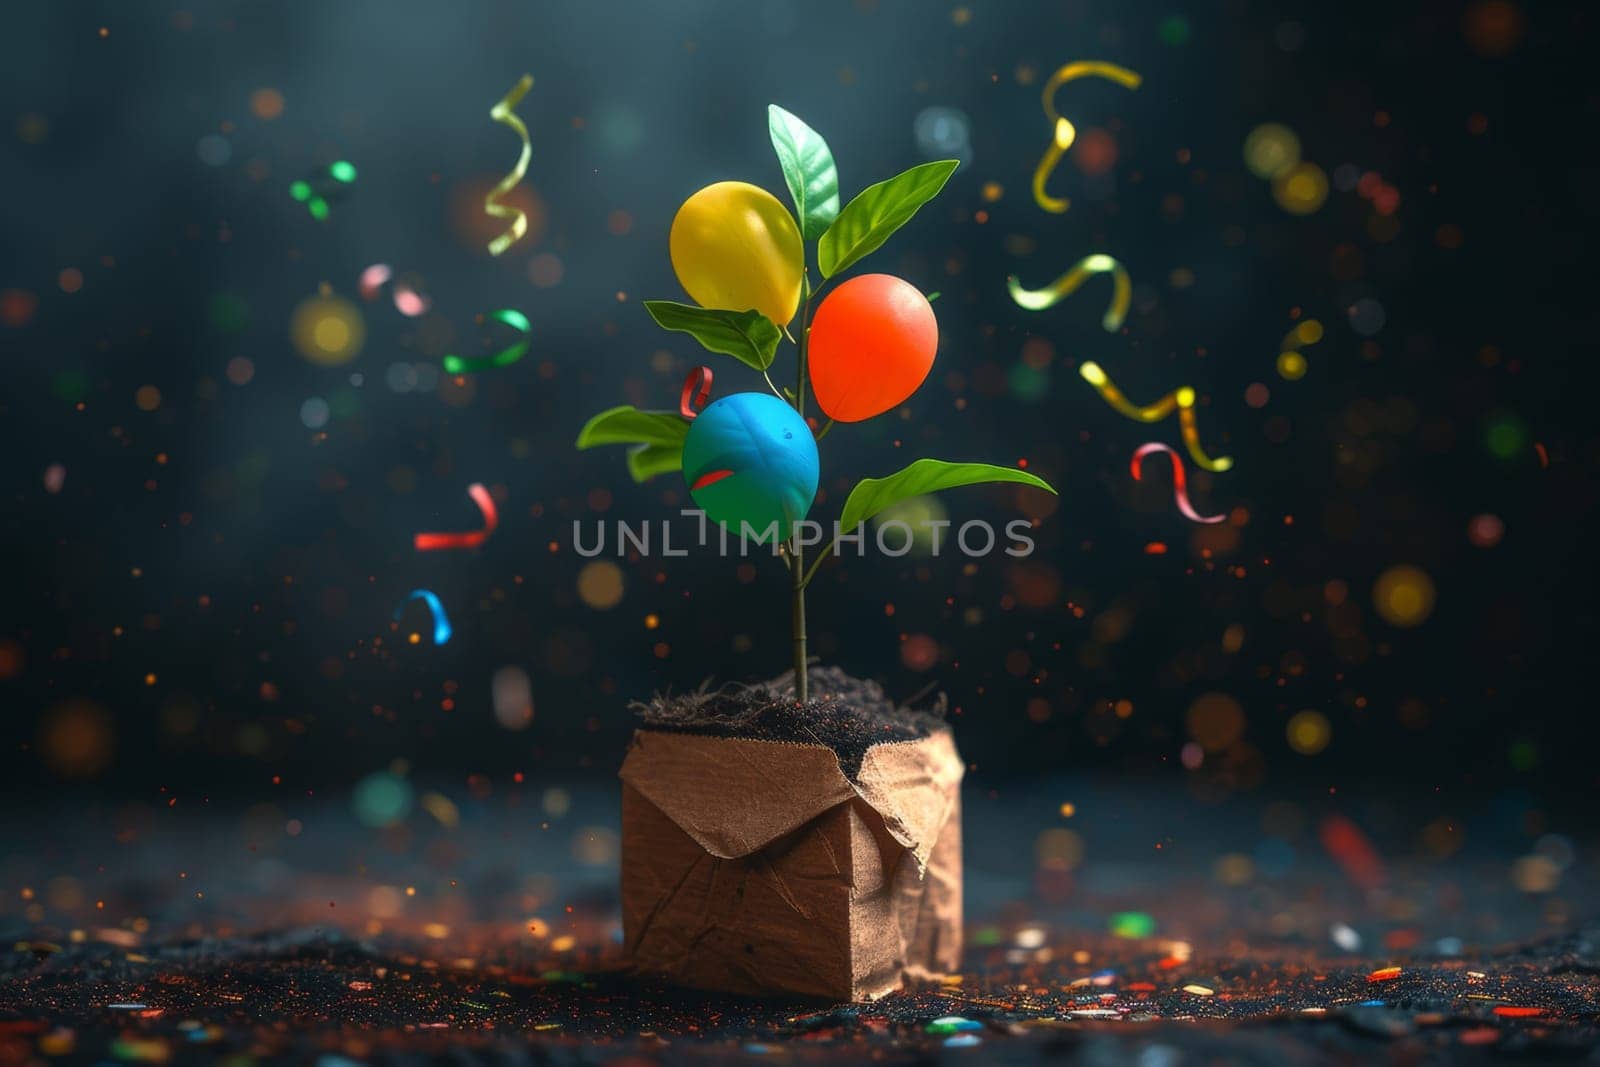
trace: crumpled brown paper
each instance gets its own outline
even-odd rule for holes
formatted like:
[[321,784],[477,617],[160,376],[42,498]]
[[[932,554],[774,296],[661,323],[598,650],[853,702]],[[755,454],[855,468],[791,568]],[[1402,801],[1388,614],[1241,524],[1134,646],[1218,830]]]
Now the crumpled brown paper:
[[964,768],[948,730],[914,741],[890,742],[868,748],[854,782],[844,774],[833,751],[826,746],[639,730],[624,762],[622,876],[624,932],[628,950],[640,972],[663,974],[682,985],[746,994],[788,993],[860,1001],[898,989],[904,979],[935,977],[958,967],[961,942],[961,854],[959,786]]

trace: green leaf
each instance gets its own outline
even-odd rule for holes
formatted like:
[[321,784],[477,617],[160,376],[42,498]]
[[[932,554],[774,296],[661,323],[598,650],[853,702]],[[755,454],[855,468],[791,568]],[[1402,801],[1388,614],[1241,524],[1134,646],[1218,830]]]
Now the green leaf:
[[682,445],[668,446],[652,444],[646,444],[631,449],[626,456],[629,473],[636,483],[642,483],[657,475],[682,470]]
[[756,310],[736,311],[705,308],[668,301],[644,301],[644,306],[658,325],[668,330],[689,333],[709,351],[732,356],[755,370],[764,371],[772,364],[781,333],[776,324]]
[[683,444],[690,424],[677,413],[661,411],[643,411],[624,405],[599,413],[587,422],[577,438],[576,447],[581,450],[601,445],[620,444],[633,445],[627,456],[628,470],[634,481],[641,483],[656,475],[681,469]]
[[824,278],[830,277],[848,268],[882,245],[893,232],[905,224],[919,209],[939,192],[958,165],[958,160],[944,160],[916,166],[888,180],[869,187],[850,201],[819,240],[818,264]]
[[840,205],[837,171],[830,149],[822,137],[795,115],[772,103],[769,107],[769,134],[795,205],[803,238],[808,241],[818,239],[838,215]]
[[679,413],[662,411],[639,411],[628,404],[603,411],[591,418],[581,430],[576,442],[576,448],[583,450],[599,445],[618,444],[635,444],[681,449],[689,424]]
[[847,533],[892,505],[908,498],[940,490],[973,484],[1007,482],[1027,484],[1055,493],[1054,489],[1040,478],[1019,469],[976,463],[953,463],[932,459],[919,459],[891,476],[863,479],[854,487],[845,501],[840,522],[841,529]]

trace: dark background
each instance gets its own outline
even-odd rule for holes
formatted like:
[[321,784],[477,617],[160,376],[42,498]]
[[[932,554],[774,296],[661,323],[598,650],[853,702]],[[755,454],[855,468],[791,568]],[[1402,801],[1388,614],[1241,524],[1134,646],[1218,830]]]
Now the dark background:
[[[633,487],[618,449],[576,454],[570,444],[588,414],[622,402],[669,408],[699,349],[652,327],[638,300],[681,297],[665,247],[673,211],[704,183],[742,178],[784,195],[766,135],[765,104],[779,101],[829,138],[846,196],[922,160],[912,123],[930,105],[968,115],[972,150],[942,196],[864,265],[939,292],[940,359],[906,413],[834,431],[823,446],[825,495],[813,515],[831,520],[851,483],[922,455],[1012,463],[1021,458],[1062,490],[1058,508],[997,488],[944,494],[951,519],[1041,516],[1033,559],[846,560],[812,585],[813,644],[819,655],[906,698],[934,682],[949,695],[975,786],[1067,767],[1179,775],[1189,706],[1204,693],[1230,694],[1247,712],[1245,733],[1191,774],[1205,788],[1343,788],[1377,779],[1421,791],[1509,784],[1581,794],[1597,785],[1593,704],[1593,272],[1586,255],[1596,208],[1589,22],[1582,5],[1159,3],[982,4],[709,2],[444,5],[374,2],[12,5],[0,48],[0,247],[4,580],[0,598],[0,780],[17,793],[70,777],[148,801],[168,790],[255,793],[273,777],[311,789],[344,785],[400,757],[418,774],[454,780],[612,771],[632,725],[627,704],[660,689],[779,674],[789,652],[785,573],[768,559],[748,583],[715,554],[623,561],[625,598],[604,612],[579,600],[571,521],[671,517],[687,497],[677,477]],[[1235,518],[1204,532],[1175,514],[1164,474],[1135,487],[1125,464],[1143,440],[1177,441],[1174,423],[1145,428],[1111,412],[1075,374],[1093,358],[1137,401],[1193,383],[1207,446],[1236,458],[1227,474],[1189,473],[1197,505]],[[1058,95],[1062,113],[1114,138],[1116,167],[1091,178],[1067,157],[1051,186],[1074,197],[1071,212],[1047,216],[1029,197],[1030,173],[1049,134],[1038,90],[1055,66],[1080,57],[1116,61],[1145,75],[1137,93],[1086,80]],[[1399,191],[1393,215],[1337,187],[1313,216],[1289,216],[1242,163],[1244,136],[1262,121],[1285,122],[1328,175],[1348,164]],[[534,233],[500,260],[485,255],[481,192],[515,160],[516,140],[487,110],[525,70],[538,80],[520,109],[533,138]],[[388,371],[496,340],[473,316],[508,305],[533,320],[533,351],[513,367],[420,391],[392,391]],[[1041,314],[1010,303],[1006,274],[1038,286],[1091,250],[1117,255],[1134,274],[1135,308],[1122,335],[1100,331],[1106,281]],[[318,368],[290,345],[290,313],[323,282],[361,308],[368,336],[355,363]],[[1373,610],[1373,581],[1399,563],[1421,566],[1437,585],[1437,608],[1420,627],[1394,628]],[[475,525],[465,486],[477,480],[501,498],[502,528],[477,552],[416,554],[413,532]],[[356,276],[374,261],[419,276],[434,306],[423,320],[356,296]],[[286,195],[289,182],[343,157],[361,176],[323,224]],[[439,592],[457,629],[449,645],[406,644],[421,608],[392,625],[394,607],[416,586]],[[506,664],[530,674],[537,714],[521,733],[495,723],[488,682]],[[1273,360],[1297,313],[1328,327],[1300,382],[1279,379]],[[1304,708],[1327,715],[1332,743],[1309,757],[1286,744],[1285,720]],[[1030,336],[1054,346],[1041,396],[1019,396],[1012,375]],[[1527,430],[1514,456],[1491,454],[1486,429],[1510,416]],[[912,671],[900,647],[916,634],[938,642],[938,664]],[[1474,547],[1467,523],[1487,512],[1506,524],[1498,546]],[[1376,299],[1386,320],[1371,337],[1352,329],[1351,307]],[[93,758],[75,762],[49,750],[65,720]],[[756,377],[718,360],[718,390],[759,387]],[[282,116],[261,118],[250,101],[264,87],[282,94]],[[335,411],[319,432],[299,417],[313,395]],[[532,284],[536,256],[559,259],[559,285]],[[252,361],[247,385],[227,377],[236,356]],[[1245,402],[1252,382],[1271,389],[1264,408]]]

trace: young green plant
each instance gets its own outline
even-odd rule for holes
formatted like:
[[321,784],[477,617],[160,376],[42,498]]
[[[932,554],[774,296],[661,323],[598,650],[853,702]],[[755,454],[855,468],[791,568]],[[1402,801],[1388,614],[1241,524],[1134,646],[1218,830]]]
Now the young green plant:
[[[750,531],[740,508],[784,516],[774,535],[790,576],[794,694],[801,703],[808,701],[806,591],[824,560],[837,549],[838,539],[828,541],[809,562],[796,524],[810,510],[817,477],[811,420],[806,419],[808,391],[828,420],[813,432],[819,442],[837,422],[859,422],[898,407],[924,382],[937,349],[937,325],[927,298],[905,281],[882,273],[840,278],[879,247],[941,191],[958,162],[927,162],[863,190],[841,208],[837,170],[829,145],[811,126],[776,105],[769,106],[769,133],[794,205],[793,216],[767,191],[741,182],[723,182],[702,189],[687,200],[673,222],[670,252],[677,277],[694,302],[645,301],[645,309],[662,329],[687,333],[709,352],[731,357],[762,375],[771,393],[792,409],[792,416],[777,407],[770,396],[733,394],[741,400],[740,426],[758,425],[740,454],[760,454],[753,473],[724,469],[696,475],[690,494],[712,518],[740,533]],[[846,497],[836,534],[848,534],[901,500],[974,483],[1015,482],[1054,492],[1043,480],[1021,469],[923,458],[884,478],[863,478]],[[612,408],[591,418],[576,439],[579,450],[606,444],[625,444],[630,475],[638,482],[682,469],[691,423],[682,412]],[[780,389],[770,376],[778,348],[786,338],[797,350],[793,387]],[[805,246],[813,245],[818,281],[813,286]]]

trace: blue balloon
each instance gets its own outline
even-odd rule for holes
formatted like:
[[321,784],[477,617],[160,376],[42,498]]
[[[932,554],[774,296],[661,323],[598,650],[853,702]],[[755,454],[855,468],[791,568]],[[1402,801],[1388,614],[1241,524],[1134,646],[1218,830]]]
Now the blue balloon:
[[815,497],[819,476],[819,458],[814,436],[802,418],[787,403],[773,395],[749,392],[727,395],[704,408],[691,424],[683,448],[683,471],[693,500],[709,517],[726,528],[763,544],[789,538],[793,524],[806,516]]

